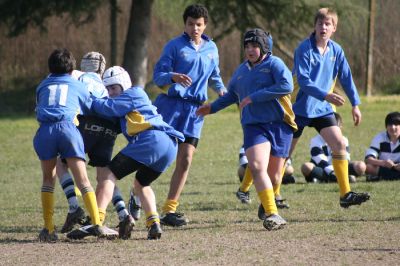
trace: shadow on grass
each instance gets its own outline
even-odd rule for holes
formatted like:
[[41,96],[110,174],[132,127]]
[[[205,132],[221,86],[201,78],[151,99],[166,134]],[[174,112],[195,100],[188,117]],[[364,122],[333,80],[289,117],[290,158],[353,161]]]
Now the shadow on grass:
[[39,233],[40,229],[41,228],[30,226],[18,226],[20,227],[14,226],[0,226],[0,233],[35,233]]
[[400,252],[400,248],[348,248],[344,249],[342,248],[338,250],[340,251],[349,252],[383,252],[396,253]]
[[327,222],[332,223],[351,222],[381,222],[396,221],[400,221],[400,217],[388,217],[390,218],[374,219],[368,219],[364,218],[354,219],[332,219],[334,218],[326,219],[302,219],[304,220],[298,219],[292,219],[288,220],[288,222],[293,223],[310,223]]
[[9,238],[9,237],[4,239],[0,239],[0,244],[10,244],[14,243],[19,244],[24,244],[37,243],[38,241],[39,240],[29,239],[23,239]]

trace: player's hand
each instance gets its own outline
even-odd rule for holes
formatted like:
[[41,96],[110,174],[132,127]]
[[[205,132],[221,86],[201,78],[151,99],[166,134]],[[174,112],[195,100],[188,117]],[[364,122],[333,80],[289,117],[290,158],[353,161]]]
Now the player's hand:
[[354,106],[352,109],[352,114],[354,125],[357,126],[361,123],[362,117],[361,112],[358,107],[359,106]]
[[192,79],[187,75],[179,73],[173,73],[172,75],[172,79],[175,83],[179,83],[180,84],[184,87],[189,87],[192,83]]
[[239,105],[240,110],[244,110],[242,109],[249,104],[253,103],[252,102],[251,98],[249,97],[245,97],[239,104]]
[[383,160],[383,164],[382,166],[386,168],[390,168],[395,167],[395,163],[391,160]]
[[393,168],[394,170],[399,171],[400,171],[400,163],[398,163],[394,165]]
[[334,93],[329,93],[325,98],[325,100],[332,104],[336,106],[341,106],[345,103],[345,99],[341,95]]
[[209,104],[205,104],[201,106],[196,110],[196,115],[199,116],[205,116],[209,114],[210,114],[211,110],[211,105]]

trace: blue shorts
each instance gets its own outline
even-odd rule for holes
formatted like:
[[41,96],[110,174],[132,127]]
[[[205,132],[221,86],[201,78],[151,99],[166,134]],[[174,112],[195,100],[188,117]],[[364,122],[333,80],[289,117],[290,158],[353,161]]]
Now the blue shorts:
[[309,118],[295,115],[295,122],[298,126],[298,130],[294,133],[294,138],[298,138],[302,135],[303,131],[306,126],[313,127],[319,132],[324,128],[332,126],[337,126],[337,122],[333,112],[329,114],[319,117],[313,118]]
[[62,121],[64,122],[52,123],[42,123],[37,131],[33,141],[34,148],[40,160],[49,160],[55,158],[59,155],[62,159],[75,157],[85,160],[84,146],[81,134],[74,124],[71,122]]
[[177,149],[178,145],[176,140],[172,138],[164,132],[159,130],[146,130],[136,135],[134,139],[123,149],[119,152],[124,155],[131,158],[136,161],[158,172],[163,172],[172,164],[176,157],[177,153]]
[[196,111],[202,104],[177,97],[170,97],[165,94],[160,94],[155,100],[154,104],[157,108],[158,113],[162,115],[164,121],[174,128],[176,130],[182,132],[185,137],[190,137],[200,139],[202,127],[204,122],[204,117],[196,115]]
[[271,155],[277,157],[285,158],[288,157],[291,143],[293,136],[293,128],[284,122],[281,121],[277,122],[271,122],[263,124],[249,125],[243,125],[244,142],[244,146],[245,150],[255,145],[260,144],[266,142],[270,142],[271,146]]

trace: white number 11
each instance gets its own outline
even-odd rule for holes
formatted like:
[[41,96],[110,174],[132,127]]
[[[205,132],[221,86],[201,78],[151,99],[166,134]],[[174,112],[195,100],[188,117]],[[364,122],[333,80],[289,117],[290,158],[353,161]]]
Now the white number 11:
[[[49,99],[49,105],[55,105],[57,101],[57,95],[58,97],[58,104],[62,106],[66,106],[67,97],[68,91],[68,85],[66,84],[61,84],[57,85],[52,85],[48,86],[49,92],[50,90]],[[59,91],[59,93],[56,92]]]

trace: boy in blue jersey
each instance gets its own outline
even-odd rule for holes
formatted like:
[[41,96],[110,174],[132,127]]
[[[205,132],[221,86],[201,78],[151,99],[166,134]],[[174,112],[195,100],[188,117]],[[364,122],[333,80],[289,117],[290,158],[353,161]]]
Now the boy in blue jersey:
[[53,221],[54,205],[54,188],[56,176],[55,173],[57,155],[66,160],[73,174],[76,183],[81,192],[86,208],[89,212],[92,223],[89,234],[95,236],[107,236],[105,232],[107,228],[101,226],[95,194],[86,173],[84,147],[82,138],[74,123],[75,116],[84,109],[88,109],[91,102],[87,88],[84,84],[72,78],[71,74],[75,66],[75,60],[71,52],[65,49],[55,49],[49,57],[48,62],[50,74],[36,89],[36,116],[40,126],[33,140],[33,144],[36,152],[41,162],[41,166],[43,175],[43,184],[41,190],[41,194],[44,222],[44,226],[39,235],[39,241],[52,242],[58,239]]
[[343,49],[335,42],[331,40],[331,37],[336,30],[338,19],[336,12],[328,8],[320,8],[317,13],[314,22],[314,31],[311,36],[302,42],[295,51],[294,60],[293,76],[295,84],[299,90],[293,108],[296,115],[296,122],[300,129],[294,135],[291,147],[291,154],[300,137],[305,126],[314,127],[328,144],[332,151],[332,164],[338,181],[340,193],[340,206],[346,208],[352,205],[358,205],[368,200],[371,196],[367,193],[356,193],[351,191],[348,178],[348,161],[346,157],[346,146],[340,129],[337,125],[332,105],[342,106],[346,100],[340,95],[333,92],[336,80],[339,80],[352,106],[352,114],[355,127],[361,122],[361,113],[358,107],[360,100],[356,87],[353,81],[349,65],[345,57]]
[[[119,121],[114,118],[110,119],[100,117],[93,113],[87,113],[78,116],[79,124],[78,128],[83,138],[86,153],[88,154],[89,160],[88,164],[96,168],[96,176],[100,176],[104,174],[104,170],[107,164],[111,161],[113,148],[119,130]],[[106,61],[103,55],[97,52],[89,52],[83,56],[81,63],[81,70],[85,72],[75,70],[73,74],[80,81],[87,85],[88,91],[92,97],[101,98],[108,97],[108,93],[106,88],[103,84],[102,77],[105,70]],[[60,160],[57,161],[57,174],[69,204],[69,211],[65,222],[61,230],[62,233],[66,233],[72,230],[75,224],[86,224],[84,211],[79,206],[74,187],[74,183],[71,176],[68,171],[68,166]],[[113,203],[117,211],[120,222],[119,227],[121,233],[123,233],[124,224],[132,224],[133,220],[129,215],[122,197],[120,190],[116,187],[113,198]],[[99,209],[100,221],[104,223],[105,210]],[[119,234],[119,237],[124,237],[124,234]],[[127,84],[127,89],[132,84]],[[132,223],[127,223],[129,219]],[[116,236],[119,233],[114,232]]]
[[167,198],[162,209],[163,215],[161,221],[164,225],[175,226],[187,225],[188,220],[183,214],[176,211],[179,204],[178,200],[185,184],[195,150],[199,141],[204,120],[195,114],[198,107],[207,100],[207,88],[211,87],[221,96],[226,90],[220,76],[218,50],[215,43],[203,33],[208,21],[208,10],[202,5],[195,4],[187,7],[184,12],[183,19],[185,25],[183,34],[173,39],[166,44],[161,56],[154,69],[153,80],[158,86],[167,90],[166,94],[160,94],[155,101],[155,105],[165,121],[177,130],[183,133],[185,137],[185,141],[179,144],[176,162],[176,167],[173,173]]
[[140,198],[146,217],[146,226],[148,229],[148,239],[159,239],[162,233],[159,216],[157,212],[155,196],[150,184],[162,174],[176,158],[178,141],[184,141],[183,135],[163,121],[161,115],[157,113],[157,108],[152,105],[147,95],[141,87],[133,87],[125,90],[122,84],[126,81],[130,80],[128,73],[121,67],[113,67],[109,72],[105,73],[103,81],[107,88],[111,98],[107,99],[93,99],[92,110],[100,115],[107,117],[119,117],[122,132],[128,141],[127,146],[120,151],[112,160],[106,169],[106,175],[99,177],[97,189],[97,196],[99,208],[106,209],[112,197],[115,182],[136,171],[136,176],[134,182],[135,192]]
[[264,210],[263,225],[268,230],[276,230],[285,226],[286,222],[278,213],[274,194],[273,183],[280,183],[281,175],[285,160],[288,156],[293,133],[298,128],[294,122],[294,114],[291,108],[290,94],[293,90],[293,81],[290,71],[281,59],[272,55],[272,36],[261,29],[253,29],[246,32],[244,36],[244,47],[247,60],[238,67],[234,73],[228,86],[228,92],[212,103],[204,105],[197,110],[197,114],[202,116],[214,113],[232,104],[239,102],[244,139],[244,147],[248,162],[247,168],[251,172],[257,192]]

